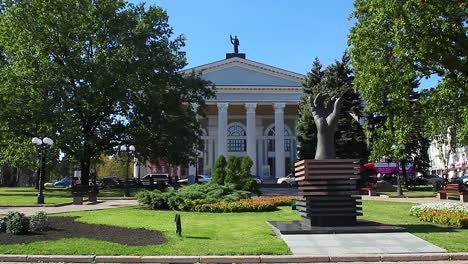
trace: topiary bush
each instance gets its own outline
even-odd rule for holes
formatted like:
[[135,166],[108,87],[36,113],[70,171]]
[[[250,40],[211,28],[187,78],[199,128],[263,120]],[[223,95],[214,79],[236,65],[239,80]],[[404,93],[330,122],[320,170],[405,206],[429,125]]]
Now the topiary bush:
[[29,228],[29,220],[24,214],[17,212],[9,212],[5,218],[6,226],[6,233],[17,234],[24,234],[28,232]]
[[29,229],[32,231],[43,231],[47,229],[48,227],[48,217],[46,212],[40,211],[32,215],[29,220]]

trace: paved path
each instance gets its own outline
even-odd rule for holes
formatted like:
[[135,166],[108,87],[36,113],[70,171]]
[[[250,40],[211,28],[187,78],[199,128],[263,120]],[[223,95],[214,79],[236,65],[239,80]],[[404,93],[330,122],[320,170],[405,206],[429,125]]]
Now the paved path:
[[334,256],[364,254],[384,254],[435,253],[445,253],[447,251],[413,235],[407,232],[400,232],[396,233],[370,233],[348,234],[318,234],[296,235],[280,235],[287,244],[294,255],[301,255]]
[[[441,200],[435,197],[430,197],[410,198],[395,198],[376,196],[370,196],[362,195],[362,200],[366,200],[387,201],[393,202],[412,203],[425,203],[442,202],[447,201],[445,202],[461,203],[463,203],[458,200],[454,200],[450,199]],[[465,203],[463,204],[468,204],[466,203]]]
[[84,211],[99,210],[113,208],[125,207],[134,206],[138,204],[136,200],[102,200],[95,204],[85,203],[82,205],[67,205],[55,207],[0,207],[0,215],[6,214],[10,211],[18,211],[27,215],[31,215],[39,211],[43,211],[49,214],[53,214],[69,212],[80,211]]

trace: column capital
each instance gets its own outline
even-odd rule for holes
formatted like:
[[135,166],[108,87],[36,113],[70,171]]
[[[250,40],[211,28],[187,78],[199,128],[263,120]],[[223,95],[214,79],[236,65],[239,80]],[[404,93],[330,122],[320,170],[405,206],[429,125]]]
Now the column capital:
[[217,103],[217,105],[218,111],[222,112],[226,112],[228,109],[229,103],[225,102],[221,103]]
[[284,111],[284,109],[286,105],[285,103],[274,103],[275,114],[276,113],[283,113]]
[[249,113],[255,113],[256,108],[257,104],[258,103],[245,103],[246,112]]

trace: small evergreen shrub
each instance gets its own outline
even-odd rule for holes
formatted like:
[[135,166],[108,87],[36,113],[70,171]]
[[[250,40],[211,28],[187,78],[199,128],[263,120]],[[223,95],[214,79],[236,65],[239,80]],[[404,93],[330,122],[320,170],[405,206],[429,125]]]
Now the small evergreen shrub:
[[6,232],[6,219],[4,218],[0,218],[0,233],[2,233]]
[[224,156],[222,155],[221,154],[215,162],[213,170],[212,178],[211,182],[212,184],[223,185],[225,180],[226,174],[226,160]]
[[237,201],[241,199],[245,199],[250,197],[250,192],[236,190],[234,185],[225,185],[207,184],[203,185],[197,184],[186,186],[176,190],[172,188],[167,191],[169,192],[162,193],[158,191],[145,191],[139,192],[136,196],[139,202],[139,204],[149,209],[158,210],[170,209],[174,210],[193,211],[196,206],[201,204],[214,203],[225,201]]
[[6,222],[6,233],[17,234],[24,234],[28,232],[29,228],[29,220],[24,214],[17,212],[9,212],[5,218]]
[[43,231],[47,229],[48,227],[48,220],[47,213],[42,211],[39,211],[32,215],[29,220],[29,229],[32,231]]

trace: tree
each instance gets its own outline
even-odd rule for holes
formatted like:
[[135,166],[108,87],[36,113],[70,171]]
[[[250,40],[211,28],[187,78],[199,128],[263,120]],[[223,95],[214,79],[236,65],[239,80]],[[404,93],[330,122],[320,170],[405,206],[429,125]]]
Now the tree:
[[118,154],[119,155],[110,156],[102,155],[96,166],[96,171],[97,177],[115,176],[126,177],[127,173],[127,168],[128,170],[130,179],[133,175],[133,161],[130,161],[128,168],[127,165],[127,159],[126,155]]
[[240,174],[240,181],[241,189],[247,191],[259,193],[257,183],[253,178],[251,174],[251,167],[253,166],[253,162],[251,158],[248,156],[244,156],[241,163],[239,176]]
[[180,164],[192,157],[199,145],[200,126],[196,121],[196,110],[192,105],[204,106],[204,99],[213,96],[213,89],[195,75],[184,76],[179,72],[186,64],[185,53],[180,50],[185,45],[183,36],[172,37],[173,32],[168,23],[168,16],[162,8],[128,4],[122,0],[85,1],[75,0],[43,1],[36,0],[28,1],[12,0],[3,2],[0,8],[0,48],[1,52],[0,69],[0,103],[5,106],[0,109],[0,127],[14,133],[18,137],[53,136],[58,148],[80,163],[83,184],[88,184],[91,164],[97,161],[103,153],[111,154],[114,146],[124,143],[135,144],[140,160],[154,160],[161,159]]
[[[412,121],[403,116],[412,111],[409,99],[415,88],[411,83],[419,83],[420,79],[438,76],[443,80],[429,93],[428,100],[424,107],[424,118],[427,122],[423,129],[426,136],[433,136],[443,133],[449,125],[466,132],[468,125],[467,111],[468,105],[466,95],[468,88],[467,76],[468,72],[466,22],[468,16],[466,3],[455,0],[433,0],[421,1],[417,0],[401,1],[393,0],[389,1],[383,0],[372,1],[364,0],[356,0],[352,17],[358,21],[349,34],[350,51],[355,79],[355,86],[365,96],[368,112],[384,114],[394,111],[399,114],[394,118],[386,121],[387,127],[394,127],[394,137],[391,141],[398,144],[408,139]],[[387,98],[391,98],[393,102],[391,107],[386,107],[383,101]],[[468,142],[467,133],[461,133],[459,139],[463,142]]]
[[216,160],[214,165],[212,179],[211,183],[220,185],[224,185],[225,180],[226,176],[226,160],[224,156],[222,155],[220,155],[217,160]]
[[[353,90],[353,78],[351,69],[349,65],[349,56],[345,53],[341,59],[323,70],[320,62],[317,58],[314,60],[312,69],[307,75],[303,85],[304,96],[301,100],[299,107],[298,135],[299,149],[299,155],[301,159],[314,159],[317,142],[317,129],[310,108],[310,104],[318,94],[323,94],[329,98],[342,96],[343,101],[343,105],[338,122],[338,126],[335,138],[336,156],[339,158],[360,158],[367,159],[368,152],[364,132],[359,122],[359,117],[362,116],[362,101],[359,93]],[[329,99],[325,99],[325,104],[329,104]]]
[[237,188],[241,185],[240,178],[240,167],[239,158],[231,154],[228,158],[226,166],[226,176],[224,182],[225,185],[230,184],[235,184]]

